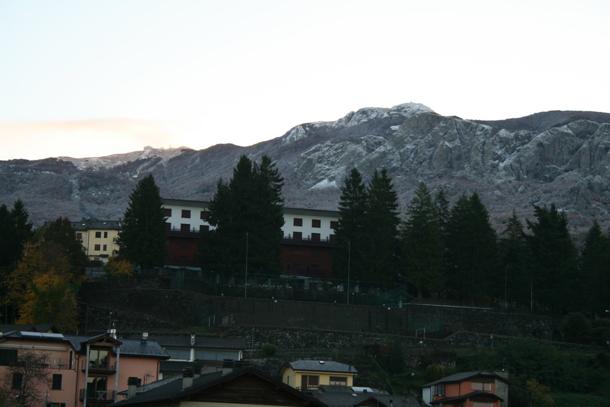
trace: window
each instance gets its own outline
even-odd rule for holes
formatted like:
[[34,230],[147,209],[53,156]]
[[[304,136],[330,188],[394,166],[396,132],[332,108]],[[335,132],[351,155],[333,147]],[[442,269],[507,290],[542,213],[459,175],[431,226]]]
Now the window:
[[89,355],[89,366],[93,368],[109,368],[108,357],[108,350],[102,349],[91,349]]
[[445,384],[441,383],[442,384],[437,384],[432,387],[432,395],[435,396],[444,396],[445,394]]
[[320,241],[320,233],[311,233],[311,240],[314,241]]
[[299,227],[303,225],[303,221],[302,218],[294,218],[293,221],[293,226],[299,226]]
[[492,392],[492,383],[490,382],[472,382],[472,389],[475,390],[490,392]]
[[208,221],[209,219],[209,212],[204,210],[202,210],[200,214],[200,219],[203,220]]
[[312,219],[312,228],[320,228],[321,226],[321,220],[319,219]]
[[181,224],[181,227],[180,228],[181,232],[190,232],[190,225],[188,224]]
[[103,252],[104,251],[107,251],[107,246],[105,243],[102,247]]
[[50,403],[46,403],[46,407],[66,407],[66,405],[65,403],[49,402]]
[[81,241],[82,243],[82,234],[81,232],[77,232],[76,235],[77,240]]
[[108,238],[108,232],[106,231],[103,232],[103,237],[106,238]]
[[336,230],[338,226],[338,221],[331,221],[330,224],[331,229]]
[[12,389],[15,390],[19,390],[22,388],[23,380],[23,375],[20,373],[13,373],[12,378]]
[[181,217],[184,218],[191,218],[191,211],[189,210],[184,210],[184,208],[181,212]]
[[329,384],[332,386],[347,386],[347,377],[341,377],[331,376],[329,380]]
[[94,247],[94,251],[100,251],[101,245],[99,244],[95,244]]
[[16,364],[17,360],[17,350],[15,349],[0,349],[0,366],[13,366]]
[[101,235],[101,231],[96,231],[95,234],[95,238],[101,238],[102,234]]
[[207,225],[200,225],[200,229],[199,227],[200,232],[204,232],[205,230],[205,232],[209,231],[209,226]]
[[319,383],[319,376],[309,375],[305,375],[301,376],[301,389],[314,389],[318,387]]
[[163,213],[164,217],[171,217],[172,215],[172,209],[170,208],[163,208]]
[[62,386],[62,375],[60,374],[53,374],[52,377],[52,390],[61,390]]
[[293,232],[292,236],[293,238],[293,239],[297,240],[301,240],[302,238],[302,233],[300,232]]

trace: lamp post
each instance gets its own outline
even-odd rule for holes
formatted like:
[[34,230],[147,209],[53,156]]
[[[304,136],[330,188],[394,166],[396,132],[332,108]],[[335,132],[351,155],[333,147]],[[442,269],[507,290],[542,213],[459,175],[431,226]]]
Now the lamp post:
[[247,294],[248,274],[248,261],[249,241],[249,232],[246,231],[246,235],[245,254],[245,270],[244,291],[244,298],[247,298]]
[[347,270],[347,303],[349,306],[350,300],[350,278],[351,258],[351,240],[348,240],[348,249]]

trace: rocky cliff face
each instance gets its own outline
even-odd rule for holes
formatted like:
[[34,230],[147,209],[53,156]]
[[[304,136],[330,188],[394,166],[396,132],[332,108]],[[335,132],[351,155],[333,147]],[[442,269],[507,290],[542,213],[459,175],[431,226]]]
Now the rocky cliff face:
[[368,177],[376,168],[386,167],[392,176],[402,204],[406,206],[418,182],[424,181],[432,188],[444,187],[453,200],[463,193],[479,192],[497,225],[515,209],[520,216],[529,216],[533,204],[540,205],[553,203],[567,212],[574,229],[587,228],[594,217],[605,224],[610,223],[610,114],[590,112],[545,112],[522,118],[497,121],[477,121],[439,115],[423,105],[409,103],[391,108],[366,108],[350,113],[337,121],[300,124],[281,137],[251,146],[219,145],[198,151],[188,149],[158,150],[148,148],[140,152],[91,159],[53,158],[38,161],[16,160],[0,162],[0,202],[9,203],[18,198],[25,201],[37,223],[61,215],[76,219],[83,217],[119,218],[124,211],[130,191],[141,176],[150,172],[154,175],[164,196],[191,199],[211,199],[218,179],[230,177],[232,168],[242,153],[256,160],[265,153],[275,160],[285,179],[284,193],[287,205],[317,208],[335,208],[344,176],[354,165]]

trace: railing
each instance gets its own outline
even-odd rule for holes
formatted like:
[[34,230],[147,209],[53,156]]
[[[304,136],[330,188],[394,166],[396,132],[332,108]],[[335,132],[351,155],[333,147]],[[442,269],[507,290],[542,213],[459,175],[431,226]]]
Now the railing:
[[[114,401],[115,392],[111,390],[88,390],[87,393],[87,400],[110,401]],[[80,401],[84,401],[85,397],[85,389],[80,389],[80,398],[79,396]]]

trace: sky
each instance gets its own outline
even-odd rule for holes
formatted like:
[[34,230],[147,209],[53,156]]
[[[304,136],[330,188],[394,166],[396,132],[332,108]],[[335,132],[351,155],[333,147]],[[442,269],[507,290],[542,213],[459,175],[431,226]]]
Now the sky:
[[347,0],[216,0],[118,0],[88,1],[0,0],[0,160],[57,156],[88,157],[139,150],[145,146],[202,148],[219,143],[249,145],[280,136],[299,123],[337,119],[350,111],[369,106],[389,107],[406,102],[421,102],[440,114],[476,119],[500,119],[556,109],[610,111],[610,1],[478,0],[381,0],[369,1]]

